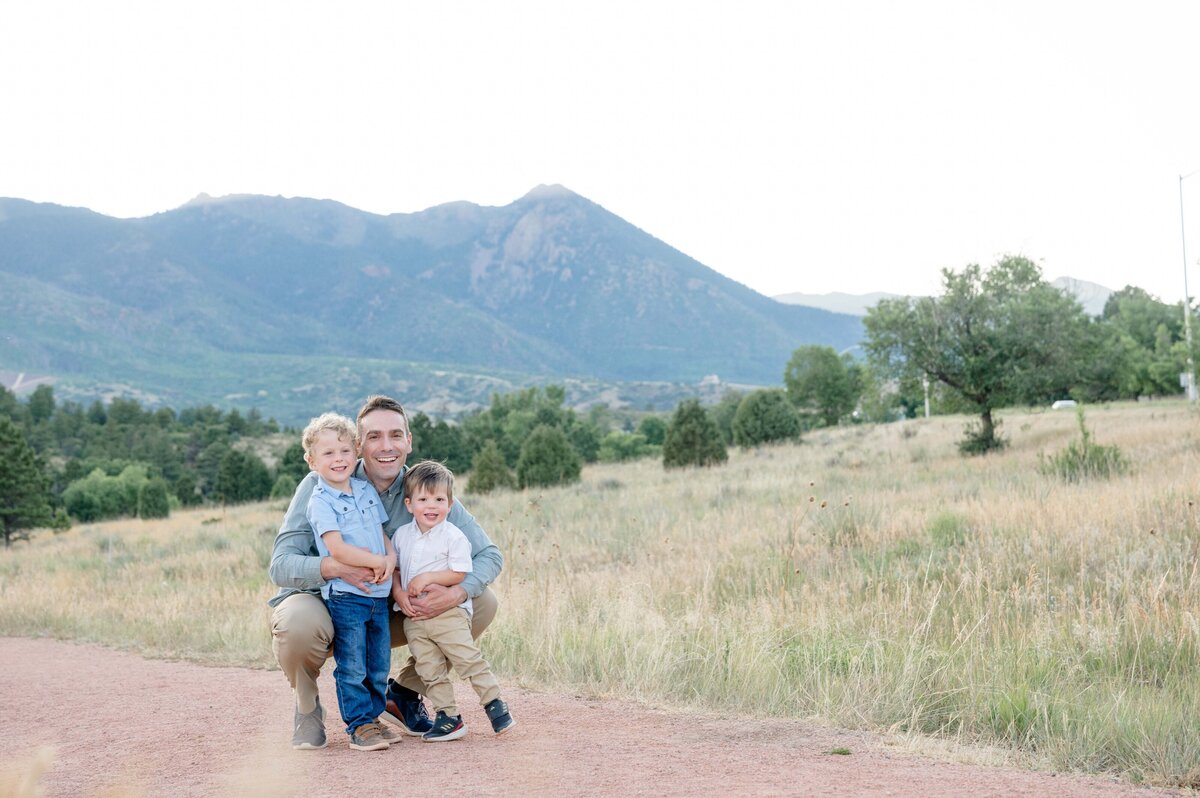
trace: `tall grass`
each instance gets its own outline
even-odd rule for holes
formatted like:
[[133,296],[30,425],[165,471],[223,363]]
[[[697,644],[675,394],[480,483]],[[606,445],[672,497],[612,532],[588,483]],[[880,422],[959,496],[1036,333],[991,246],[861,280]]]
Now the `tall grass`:
[[[1008,747],[1052,766],[1176,785],[1200,785],[1200,418],[1180,402],[1092,409],[1091,427],[1128,456],[1132,469],[1107,481],[1070,483],[1038,472],[1039,454],[1060,449],[1073,437],[1072,415],[1006,413],[1011,446],[984,458],[962,459],[956,449],[961,417],[814,432],[801,445],[733,452],[728,466],[666,473],[655,461],[586,468],[582,485],[464,498],[504,550],[508,562],[497,586],[503,606],[482,647],[500,672],[531,685],[720,710],[815,718],[850,727],[891,729]],[[201,525],[206,514],[176,516],[168,521],[111,523],[40,538],[0,555],[0,633],[54,634],[206,660],[258,665],[271,663],[266,623],[266,559],[281,506],[231,509],[217,524]]]

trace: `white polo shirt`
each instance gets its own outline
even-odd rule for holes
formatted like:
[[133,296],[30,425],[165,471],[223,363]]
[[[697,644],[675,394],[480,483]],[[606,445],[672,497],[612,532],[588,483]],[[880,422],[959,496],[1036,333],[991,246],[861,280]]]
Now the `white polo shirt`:
[[[399,527],[394,534],[392,540],[396,553],[402,588],[407,590],[412,579],[419,574],[445,570],[467,573],[472,572],[471,546],[464,533],[455,525],[447,521],[443,521],[423,534],[414,520]],[[474,611],[470,595],[459,606],[465,609],[469,616]]]

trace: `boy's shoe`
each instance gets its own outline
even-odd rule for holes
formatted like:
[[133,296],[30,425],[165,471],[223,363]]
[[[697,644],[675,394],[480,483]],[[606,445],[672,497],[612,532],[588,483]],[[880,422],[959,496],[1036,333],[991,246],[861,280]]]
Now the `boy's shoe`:
[[306,714],[300,714],[297,708],[294,715],[294,731],[292,741],[292,748],[299,750],[319,749],[326,747],[327,741],[324,725],[325,713],[317,698],[315,709],[311,712]]
[[390,727],[386,724],[377,719],[375,723],[379,730],[381,737],[390,744],[398,744],[402,739],[402,735],[398,732]]
[[484,709],[491,722],[494,733],[498,735],[502,734],[513,728],[516,724],[515,720],[510,713],[506,704],[503,700],[497,698],[485,705]]
[[412,736],[421,736],[432,729],[434,724],[428,715],[420,695],[401,685],[393,679],[389,679],[385,697],[387,702],[385,712],[380,716]]
[[365,751],[383,750],[389,748],[389,743],[383,737],[378,723],[372,721],[362,724],[350,733],[350,749]]
[[466,734],[467,729],[460,716],[448,716],[444,711],[438,711],[431,730],[423,735],[422,739],[427,742],[448,741],[458,739]]

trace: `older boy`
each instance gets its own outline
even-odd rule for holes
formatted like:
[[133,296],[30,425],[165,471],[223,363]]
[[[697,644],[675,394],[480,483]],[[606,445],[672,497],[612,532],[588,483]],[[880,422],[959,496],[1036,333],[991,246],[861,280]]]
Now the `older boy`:
[[414,519],[396,530],[392,538],[399,562],[392,593],[405,616],[404,627],[417,672],[427,687],[427,695],[437,712],[432,729],[422,736],[426,742],[460,739],[466,732],[449,678],[450,666],[475,689],[497,735],[508,731],[516,724],[500,694],[498,683],[470,634],[471,598],[433,618],[414,618],[410,601],[421,596],[431,585],[451,586],[459,584],[472,569],[470,546],[461,530],[447,520],[453,501],[453,473],[436,461],[424,461],[409,469],[404,480],[405,505]]
[[[371,570],[341,564],[318,553],[305,510],[316,483],[315,473],[300,482],[275,540],[270,567],[270,578],[281,590],[271,601],[272,649],[295,694],[293,747],[314,748],[325,746],[324,715],[316,685],[320,670],[331,652],[334,633],[329,614],[318,592],[328,580],[338,577],[365,588]],[[366,478],[378,491],[389,519],[384,528],[389,534],[412,517],[403,504],[402,480],[412,445],[407,419],[400,402],[385,396],[371,396],[363,405],[357,416],[359,459],[353,476]],[[430,586],[425,597],[411,601],[416,617],[435,617],[470,596],[473,601],[472,636],[478,638],[494,618],[499,603],[488,586],[499,574],[504,561],[499,551],[461,502],[455,502],[448,519],[462,530],[471,544],[473,571],[457,587]],[[387,689],[387,710],[383,717],[410,734],[421,736],[433,726],[420,698],[426,690],[410,657]],[[400,612],[390,613],[392,647],[406,645]]]
[[313,419],[301,435],[306,461],[319,478],[305,510],[313,530],[317,551],[343,565],[371,569],[373,578],[363,587],[336,577],[321,588],[334,628],[333,652],[337,665],[334,672],[340,710],[353,750],[370,751],[386,749],[395,736],[377,721],[386,708],[385,693],[390,662],[390,638],[387,602],[396,561],[394,548],[382,528],[387,519],[378,493],[368,481],[352,477],[356,465],[355,428],[349,419],[330,412]]

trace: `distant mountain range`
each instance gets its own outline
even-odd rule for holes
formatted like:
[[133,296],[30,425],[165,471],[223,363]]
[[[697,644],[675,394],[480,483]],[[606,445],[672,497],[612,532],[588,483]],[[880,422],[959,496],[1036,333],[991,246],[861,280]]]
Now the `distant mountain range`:
[[[809,307],[858,316],[865,316],[868,310],[881,300],[899,298],[903,295],[878,292],[863,294],[853,294],[834,292],[823,294],[791,293],[774,296],[776,300],[783,303]],[[1108,298],[1114,291],[1101,285],[1069,277],[1061,277],[1051,281],[1051,285],[1069,292],[1075,296],[1089,315],[1096,316],[1100,315]]]
[[419,407],[452,414],[487,401],[489,392],[542,382],[566,381],[598,395],[625,396],[624,383],[652,383],[628,402],[670,394],[661,383],[696,383],[711,374],[731,383],[778,384],[791,351],[808,342],[847,348],[861,338],[860,318],[777,302],[721,275],[577,194],[558,186],[542,186],[503,208],[455,202],[412,214],[374,215],[328,200],[258,196],[200,197],[177,209],[141,219],[114,219],[83,209],[0,198],[0,371],[53,378],[60,395],[125,394],[178,406],[209,402],[257,407],[286,421],[329,407],[349,408],[368,391],[392,391]]

